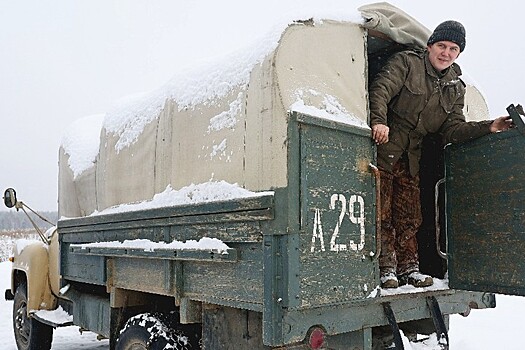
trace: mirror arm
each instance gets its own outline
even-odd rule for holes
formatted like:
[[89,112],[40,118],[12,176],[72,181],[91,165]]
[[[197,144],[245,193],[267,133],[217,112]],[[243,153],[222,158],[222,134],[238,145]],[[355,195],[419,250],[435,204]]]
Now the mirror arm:
[[22,202],[21,201],[17,201],[15,207],[17,210],[22,209],[22,210],[30,221],[33,226],[38,233],[43,242],[49,246],[50,242],[45,236],[45,235],[37,225],[28,213],[25,208],[27,208],[41,219],[46,222],[52,225],[53,226],[54,224],[36,212],[28,206]]
[[[27,205],[21,201],[17,201],[15,207],[18,211],[18,209],[24,207],[28,209],[34,214],[42,220],[48,223],[53,226],[55,225],[55,224],[46,218],[35,211]],[[25,213],[25,210],[24,211]],[[26,214],[27,216],[27,213]]]

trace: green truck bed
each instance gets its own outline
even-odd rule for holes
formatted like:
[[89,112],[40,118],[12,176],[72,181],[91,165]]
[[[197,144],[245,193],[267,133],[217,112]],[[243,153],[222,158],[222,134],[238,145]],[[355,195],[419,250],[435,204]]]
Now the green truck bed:
[[[443,314],[465,313],[472,307],[494,307],[494,298],[491,294],[463,292],[448,289],[387,296],[380,296],[376,289],[379,283],[376,249],[376,181],[368,165],[374,162],[374,150],[368,130],[310,116],[294,114],[290,117],[287,149],[289,173],[288,187],[272,189],[273,193],[247,198],[86,217],[59,221],[61,257],[61,273],[64,284],[70,284],[73,291],[67,296],[73,304],[74,323],[107,335],[111,332],[111,309],[116,306],[116,291],[126,290],[172,297],[180,308],[181,320],[191,321],[196,305],[216,305],[255,312],[261,319],[261,337],[265,346],[278,346],[303,341],[312,326],[320,326],[329,334],[347,343],[350,338],[364,349],[370,349],[373,327],[390,325],[384,310],[386,303],[390,306],[398,323],[431,318],[429,298],[437,300]],[[228,251],[160,249],[149,251],[108,246],[84,246],[90,243],[145,239],[155,242],[197,240],[203,237],[217,238],[229,246]]]

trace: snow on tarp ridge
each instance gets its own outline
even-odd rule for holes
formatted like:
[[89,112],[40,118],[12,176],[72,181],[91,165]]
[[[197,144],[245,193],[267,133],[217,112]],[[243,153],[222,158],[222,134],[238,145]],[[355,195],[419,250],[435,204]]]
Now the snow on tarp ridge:
[[177,73],[164,86],[151,92],[132,96],[120,101],[109,111],[104,122],[104,127],[108,132],[120,136],[114,148],[117,152],[132,144],[142,132],[146,125],[157,118],[166,100],[170,99],[177,103],[179,110],[190,109],[200,104],[206,104],[223,97],[236,88],[245,89],[249,81],[250,74],[254,66],[263,62],[268,53],[273,51],[277,46],[279,38],[277,31],[273,31],[254,45],[239,52],[227,55],[219,62],[209,62],[203,63],[198,67]]
[[334,21],[362,23],[363,19],[356,9],[347,10],[325,13],[316,12],[315,14],[296,11],[278,19],[267,34],[261,38],[255,38],[254,43],[250,46],[224,56],[220,61],[207,61],[194,68],[186,69],[177,73],[163,86],[153,91],[132,96],[124,99],[115,104],[107,114],[103,126],[108,133],[118,135],[119,139],[115,146],[117,153],[121,150],[135,142],[147,124],[157,118],[167,99],[171,99],[177,103],[179,110],[190,109],[200,104],[206,104],[223,97],[236,88],[246,89],[252,71],[255,66],[262,63],[267,56],[276,49],[282,34],[286,27],[295,20],[312,18],[316,24],[322,23],[322,18],[329,18]]
[[105,114],[98,114],[96,115],[88,116],[77,120],[68,126],[63,135],[61,142],[61,146],[69,157],[68,164],[75,178],[93,165],[99,152],[99,147],[100,133]]

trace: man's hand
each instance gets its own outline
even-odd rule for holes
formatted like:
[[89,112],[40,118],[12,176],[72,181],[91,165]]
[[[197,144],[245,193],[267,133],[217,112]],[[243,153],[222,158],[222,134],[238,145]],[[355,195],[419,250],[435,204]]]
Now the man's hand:
[[381,124],[377,124],[372,126],[372,137],[376,143],[378,145],[386,143],[389,141],[389,128],[387,125]]
[[509,129],[513,124],[510,116],[503,116],[496,118],[490,125],[490,132],[494,133],[495,132],[504,131]]

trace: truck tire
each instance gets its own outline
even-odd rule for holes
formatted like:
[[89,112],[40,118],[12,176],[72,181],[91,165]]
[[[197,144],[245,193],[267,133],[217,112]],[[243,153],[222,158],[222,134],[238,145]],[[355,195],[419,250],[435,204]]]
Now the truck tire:
[[133,317],[128,320],[120,333],[116,346],[116,350],[162,350],[166,348],[180,350],[186,350],[195,349],[190,343],[190,339],[179,330],[175,330],[168,326],[169,322],[166,322],[166,314],[155,314],[145,313]]
[[42,323],[33,318],[27,316],[27,285],[23,283],[17,287],[14,297],[13,308],[13,329],[18,350],[50,350],[53,336],[53,328],[50,326]]

